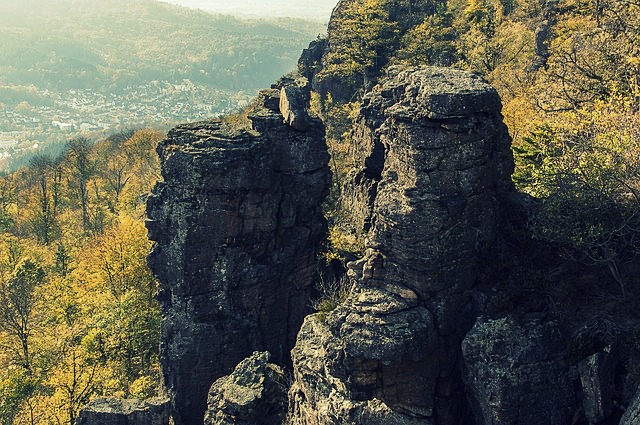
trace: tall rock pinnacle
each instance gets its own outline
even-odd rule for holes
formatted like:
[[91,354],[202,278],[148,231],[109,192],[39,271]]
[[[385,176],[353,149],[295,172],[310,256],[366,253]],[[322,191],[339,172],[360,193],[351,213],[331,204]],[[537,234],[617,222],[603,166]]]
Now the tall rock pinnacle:
[[[148,203],[148,226],[150,238],[156,243],[147,261],[160,282],[159,300],[162,308],[161,366],[164,390],[172,402],[172,417],[178,425],[202,424],[209,388],[214,380],[231,372],[238,363],[255,351],[269,351],[274,362],[286,366],[290,361],[289,354],[309,304],[309,291],[315,271],[315,251],[327,228],[320,209],[330,181],[323,123],[299,109],[299,99],[309,94],[302,88],[295,86],[280,90],[262,92],[249,114],[252,129],[236,129],[230,123],[212,122],[183,125],[173,129],[159,148],[164,181],[157,184]],[[286,123],[280,105],[285,109]]]
[[391,76],[365,98],[352,135],[352,151],[356,169],[345,197],[357,225],[367,233],[367,252],[362,259],[349,265],[355,288],[347,302],[323,318],[317,315],[306,318],[293,353],[295,380],[290,393],[290,413],[295,424],[393,424],[434,423],[441,425],[457,423],[466,403],[459,371],[461,341],[475,320],[472,290],[477,277],[481,252],[494,241],[500,216],[499,193],[511,190],[510,174],[513,168],[509,137],[500,113],[500,101],[496,91],[478,77],[462,71],[436,68],[391,69]]

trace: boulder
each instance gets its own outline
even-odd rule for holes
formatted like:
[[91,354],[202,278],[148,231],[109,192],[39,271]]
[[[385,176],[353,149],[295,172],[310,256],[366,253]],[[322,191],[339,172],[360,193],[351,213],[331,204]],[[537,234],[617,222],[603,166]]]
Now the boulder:
[[215,381],[209,392],[208,399],[208,407],[204,421],[204,425],[271,425],[282,424],[286,414],[287,393],[284,372],[279,366],[269,363],[270,356],[268,352],[255,352],[252,356],[240,362],[232,373]]
[[619,425],[635,425],[640,424],[640,390],[639,390],[629,406],[627,408],[623,416],[622,417]]
[[536,318],[515,320],[512,316],[499,319],[489,320],[480,319],[464,339],[462,346],[467,391],[477,425],[562,425],[571,424],[574,413],[577,409],[566,349],[566,339],[555,322],[549,322]]

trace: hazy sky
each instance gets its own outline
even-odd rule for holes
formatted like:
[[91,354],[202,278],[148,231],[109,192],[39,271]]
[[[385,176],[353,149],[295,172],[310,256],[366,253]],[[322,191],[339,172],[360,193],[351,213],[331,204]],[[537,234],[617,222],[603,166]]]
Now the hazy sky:
[[338,0],[315,0],[311,1],[307,0],[161,0],[166,2],[213,12],[238,15],[248,17],[262,17],[266,16],[310,18],[327,21],[333,8]]

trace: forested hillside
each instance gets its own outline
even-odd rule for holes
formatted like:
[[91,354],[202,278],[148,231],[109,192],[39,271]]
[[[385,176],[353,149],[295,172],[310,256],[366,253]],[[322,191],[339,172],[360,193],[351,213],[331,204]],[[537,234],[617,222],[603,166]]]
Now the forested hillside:
[[251,90],[257,90],[271,83],[275,78],[289,71],[299,55],[299,50],[322,29],[321,24],[295,19],[284,19],[265,21],[245,21],[229,16],[213,15],[199,11],[148,0],[134,2],[123,0],[104,2],[85,0],[71,2],[60,0],[49,1],[29,0],[3,4],[0,19],[0,85],[33,85],[42,89],[57,90],[89,88],[102,92],[121,91],[124,87],[152,80],[166,80],[178,82],[185,78],[217,88]]
[[118,395],[126,397],[148,397],[156,394],[159,379],[157,361],[159,326],[159,311],[155,300],[156,284],[145,264],[146,255],[150,246],[143,223],[145,197],[158,175],[158,160],[154,148],[164,135],[150,130],[115,135],[95,145],[86,138],[74,139],[67,144],[62,156],[55,160],[41,155],[31,159],[29,166],[0,179],[0,424],[73,424],[79,408],[97,395]]

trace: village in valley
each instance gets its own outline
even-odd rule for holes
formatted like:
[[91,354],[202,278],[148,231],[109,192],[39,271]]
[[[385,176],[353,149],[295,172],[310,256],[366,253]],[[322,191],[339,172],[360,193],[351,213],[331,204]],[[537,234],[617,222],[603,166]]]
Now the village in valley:
[[151,81],[140,85],[123,87],[119,92],[105,93],[89,89],[73,89],[63,92],[54,92],[46,89],[38,91],[39,98],[47,101],[37,102],[22,101],[13,107],[0,109],[0,168],[8,168],[14,157],[44,149],[48,146],[62,144],[75,137],[106,135],[125,129],[144,127],[153,127],[165,129],[179,122],[203,120],[235,111],[247,105],[252,93],[228,91],[195,84],[189,78],[176,83],[165,81]]

